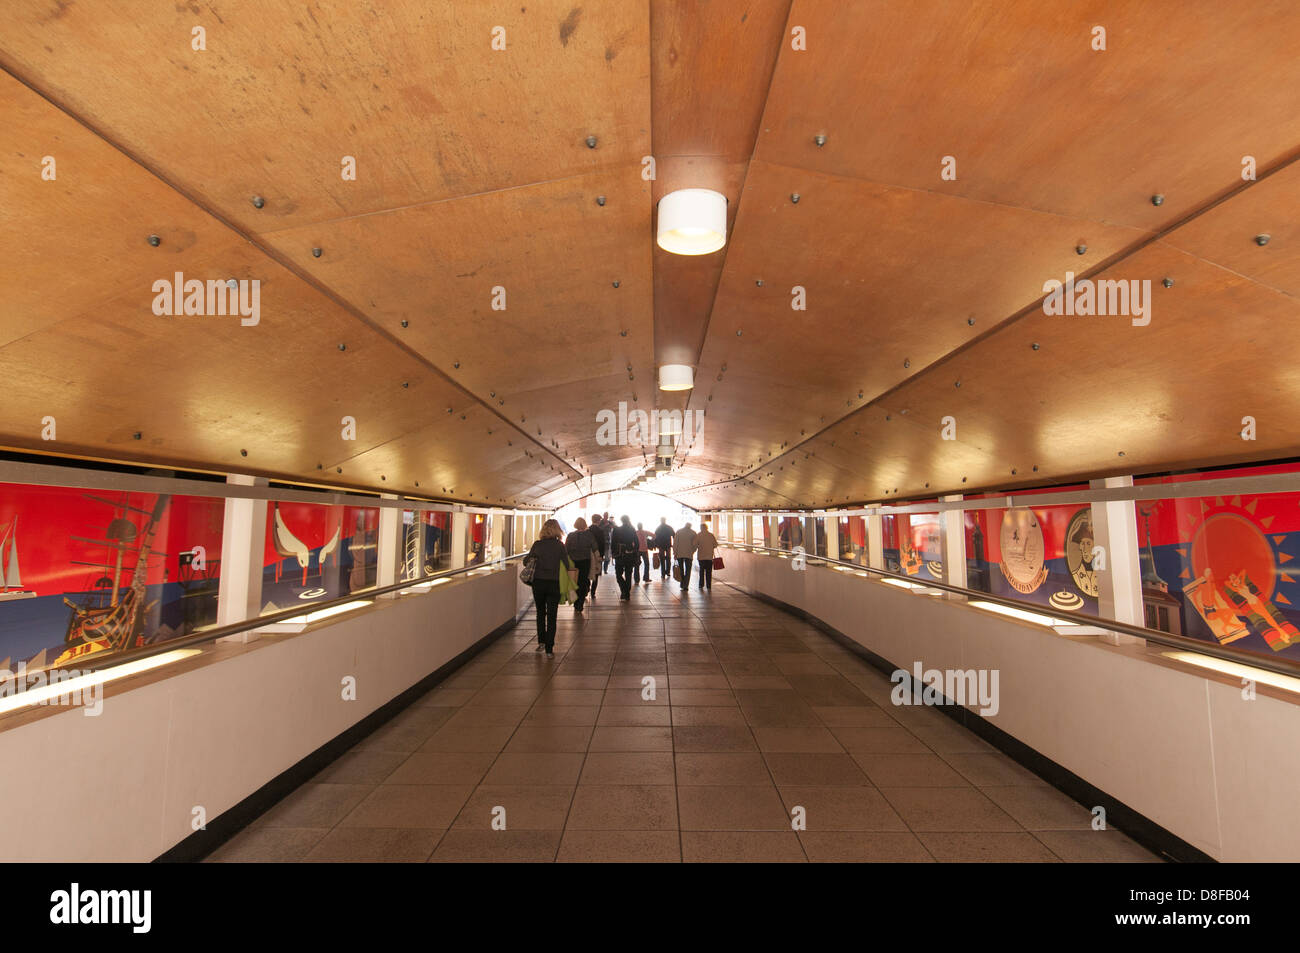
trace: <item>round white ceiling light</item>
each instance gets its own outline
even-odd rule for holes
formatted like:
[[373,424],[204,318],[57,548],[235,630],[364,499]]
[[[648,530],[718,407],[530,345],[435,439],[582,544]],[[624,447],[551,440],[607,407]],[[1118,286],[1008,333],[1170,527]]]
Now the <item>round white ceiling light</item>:
[[726,240],[727,200],[723,194],[709,189],[685,189],[672,192],[662,198],[658,206],[657,244],[666,251],[682,255],[700,255],[712,253],[722,248]]

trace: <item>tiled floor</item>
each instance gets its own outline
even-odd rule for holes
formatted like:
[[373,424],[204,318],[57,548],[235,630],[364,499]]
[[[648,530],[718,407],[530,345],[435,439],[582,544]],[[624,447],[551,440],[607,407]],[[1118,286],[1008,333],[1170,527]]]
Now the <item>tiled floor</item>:
[[[1092,831],[1089,812],[934,710],[891,705],[889,680],[822,632],[719,581],[710,594],[659,583],[638,586],[630,603],[620,603],[611,572],[582,617],[562,607],[554,659],[535,653],[535,623],[532,615],[418,702],[271,809],[209,859],[225,861],[1157,861],[1119,831]],[[802,808],[806,830],[791,829],[795,808]],[[655,680],[654,699],[643,697],[646,677]],[[503,810],[505,829],[493,829]]]

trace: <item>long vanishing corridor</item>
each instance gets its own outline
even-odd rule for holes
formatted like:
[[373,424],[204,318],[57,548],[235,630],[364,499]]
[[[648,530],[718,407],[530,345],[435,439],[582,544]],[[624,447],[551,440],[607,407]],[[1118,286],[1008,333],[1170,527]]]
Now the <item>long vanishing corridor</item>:
[[[889,679],[815,627],[721,583],[705,593],[655,581],[637,586],[630,604],[620,604],[612,570],[581,617],[562,607],[554,660],[535,652],[533,614],[424,697],[276,806],[209,858],[218,861],[1123,861],[1158,860],[1118,831],[1092,832],[1089,812],[936,711],[891,705]],[[792,830],[792,810],[803,807],[807,829]],[[654,700],[644,698],[647,675],[655,680]],[[492,826],[504,808],[504,830]]]

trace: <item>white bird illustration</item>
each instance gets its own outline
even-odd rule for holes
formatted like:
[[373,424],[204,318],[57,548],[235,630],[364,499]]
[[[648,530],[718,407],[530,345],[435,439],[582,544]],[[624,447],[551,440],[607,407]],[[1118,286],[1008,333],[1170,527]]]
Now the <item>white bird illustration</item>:
[[341,537],[341,523],[336,529],[332,538],[321,548],[318,559],[318,563],[322,579],[326,558],[330,555],[335,555],[336,567],[338,563],[338,557],[336,553],[338,549]]
[[[273,544],[280,557],[295,556],[302,569],[302,586],[306,584],[307,569],[310,559],[310,551],[305,544],[294,535],[286,526],[277,503],[274,510],[274,523]],[[281,561],[276,562],[276,582],[280,581],[282,566]]]

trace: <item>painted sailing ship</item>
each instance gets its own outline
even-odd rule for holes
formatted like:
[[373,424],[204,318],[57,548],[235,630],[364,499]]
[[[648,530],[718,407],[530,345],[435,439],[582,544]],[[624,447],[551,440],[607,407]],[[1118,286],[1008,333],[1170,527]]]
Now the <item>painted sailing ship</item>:
[[[104,573],[96,583],[96,591],[77,603],[65,597],[63,601],[72,611],[64,641],[67,648],[52,664],[60,666],[87,655],[105,651],[124,651],[144,644],[143,630],[147,615],[157,604],[157,600],[147,601],[148,562],[151,556],[166,556],[152,550],[156,529],[170,499],[168,495],[160,495],[151,511],[92,497],[122,510],[131,510],[149,517],[141,531],[123,515],[112,520],[105,532],[105,539],[73,538],[111,550],[113,563],[77,563],[102,569]],[[132,574],[130,584],[124,588],[120,584],[121,573],[129,570]],[[125,556],[135,556],[134,566],[122,566]]]
[[21,580],[18,558],[17,535],[17,515],[0,537],[0,602],[36,597],[37,593],[33,590],[24,587]]

